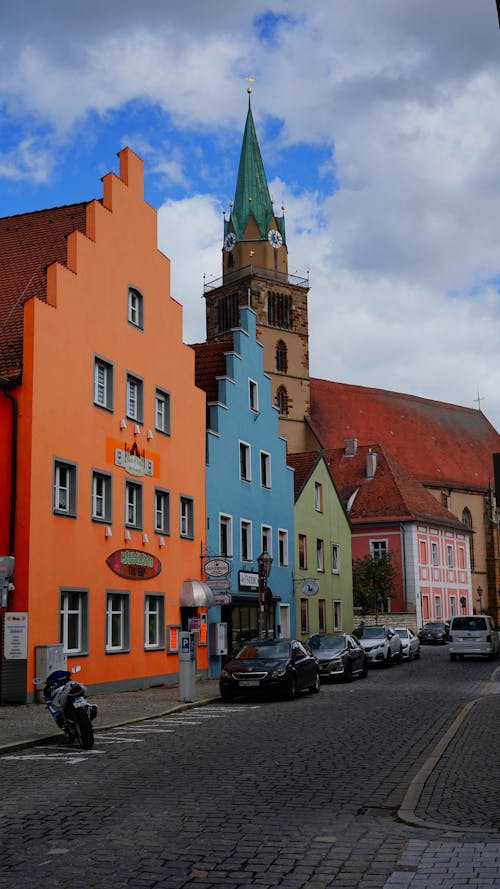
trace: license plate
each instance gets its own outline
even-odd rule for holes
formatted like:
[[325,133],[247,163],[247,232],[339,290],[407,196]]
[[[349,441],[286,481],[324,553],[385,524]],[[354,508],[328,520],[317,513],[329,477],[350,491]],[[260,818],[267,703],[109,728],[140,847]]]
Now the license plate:
[[72,704],[74,708],[79,708],[86,707],[86,703],[85,699],[81,698],[77,698],[73,700]]
[[260,680],[256,679],[250,679],[248,680],[240,680],[239,682],[239,686],[246,687],[258,687],[260,684]]

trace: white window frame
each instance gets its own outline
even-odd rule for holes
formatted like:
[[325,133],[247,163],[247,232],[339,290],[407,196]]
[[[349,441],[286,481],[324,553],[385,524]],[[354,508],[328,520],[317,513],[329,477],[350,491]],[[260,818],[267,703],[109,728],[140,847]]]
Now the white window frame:
[[332,574],[340,574],[340,546],[336,543],[332,543],[331,546]]
[[143,380],[139,377],[132,373],[127,372],[126,383],[126,414],[127,418],[137,423],[143,423],[144,417],[144,387]]
[[249,409],[258,414],[259,410],[259,401],[258,384],[254,379],[248,378],[249,402]]
[[[64,654],[70,656],[82,654],[86,654],[88,649],[88,589],[79,589],[65,588],[60,590],[59,619],[59,641],[63,646]],[[76,639],[76,646],[69,647],[69,640],[73,635]],[[74,621],[76,629],[70,626]]]
[[[127,592],[109,590],[106,594],[106,615],[105,648],[106,653],[115,653],[128,651],[130,645],[129,641],[130,635],[130,609],[129,596]],[[116,619],[118,616],[118,634],[116,634]]]
[[261,487],[268,489],[272,489],[271,466],[271,453],[261,450],[260,453],[260,479]]
[[240,478],[242,481],[251,482],[252,478],[251,467],[251,446],[249,443],[239,440],[239,466]]
[[284,529],[278,529],[278,547],[279,567],[288,567],[289,561],[289,537],[288,530]]
[[93,401],[94,405],[100,408],[111,412],[113,411],[114,391],[113,381],[114,375],[114,367],[112,363],[97,355],[94,355],[94,371],[93,394]]
[[[240,521],[240,557],[242,562],[253,562],[253,540],[252,521],[242,518]],[[246,531],[246,539],[247,543],[246,552],[246,556],[245,558],[243,543],[243,532]]]
[[261,524],[261,552],[267,552],[271,556],[273,555],[272,540],[272,527],[266,524]]
[[325,569],[324,567],[325,563],[324,558],[324,540],[317,537],[316,542],[316,557],[317,571],[323,573]]
[[126,527],[141,530],[143,526],[143,489],[141,484],[127,480],[125,483],[125,523]]
[[387,539],[383,540],[370,540],[370,552],[373,557],[377,558],[387,554],[388,552],[388,543]]
[[108,473],[103,472],[99,470],[92,470],[92,477],[91,506],[91,515],[92,521],[111,524],[112,520],[112,476]]
[[[233,555],[233,519],[231,515],[219,513],[219,556],[231,558]],[[226,545],[224,548],[223,541],[224,535],[226,540]]]
[[315,509],[318,513],[323,511],[323,487],[321,483],[315,482],[314,495],[315,493]]
[[447,567],[451,569],[455,567],[454,564],[453,544],[447,544]]
[[155,430],[167,435],[171,435],[171,420],[170,393],[157,387],[155,391]]
[[439,549],[437,541],[431,541],[431,554],[432,566],[437,567],[439,564]]
[[164,618],[165,610],[165,597],[161,594],[146,593],[144,603],[144,646],[145,650],[161,650],[165,648],[165,622]]
[[170,535],[170,491],[159,488],[155,488],[154,495],[154,530],[156,534],[166,535]]
[[179,533],[181,538],[188,539],[194,539],[194,500],[192,497],[185,495],[181,495],[179,502]]
[[128,287],[127,306],[127,319],[129,324],[138,329],[143,330],[144,328],[144,302],[142,293],[133,287]]
[[53,467],[53,510],[54,514],[75,518],[77,515],[77,464],[64,460],[58,458],[54,458]]

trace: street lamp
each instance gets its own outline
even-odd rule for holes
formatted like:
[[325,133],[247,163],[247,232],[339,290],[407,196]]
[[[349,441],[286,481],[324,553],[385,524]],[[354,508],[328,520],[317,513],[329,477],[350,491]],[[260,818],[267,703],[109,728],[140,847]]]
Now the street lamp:
[[263,632],[263,618],[266,594],[267,586],[267,582],[270,572],[273,560],[268,552],[264,550],[257,559],[258,567],[258,632],[259,638],[262,638]]
[[479,601],[479,612],[482,613],[482,598],[483,590],[481,586],[478,586],[477,591],[477,593]]

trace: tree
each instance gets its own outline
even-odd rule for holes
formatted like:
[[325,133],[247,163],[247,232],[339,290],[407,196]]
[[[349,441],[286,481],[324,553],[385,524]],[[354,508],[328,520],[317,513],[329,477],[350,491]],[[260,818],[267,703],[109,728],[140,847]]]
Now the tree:
[[380,611],[387,611],[387,600],[395,592],[395,580],[396,572],[392,563],[392,553],[387,552],[381,555],[367,555],[362,558],[355,559],[353,563],[353,596],[354,606],[361,608],[365,611],[374,610],[376,614]]

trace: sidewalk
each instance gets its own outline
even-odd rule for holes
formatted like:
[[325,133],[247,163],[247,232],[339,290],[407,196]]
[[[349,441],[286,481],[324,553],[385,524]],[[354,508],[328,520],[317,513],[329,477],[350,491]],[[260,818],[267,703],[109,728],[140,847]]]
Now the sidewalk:
[[[98,714],[94,725],[95,731],[140,720],[159,716],[173,711],[185,709],[215,700],[220,700],[218,680],[200,679],[196,683],[196,700],[191,703],[182,703],[180,699],[179,686],[162,686],[136,691],[125,691],[107,694],[89,694],[89,700],[98,706]],[[43,704],[0,705],[0,753],[37,743],[48,738],[61,736],[52,718]]]

